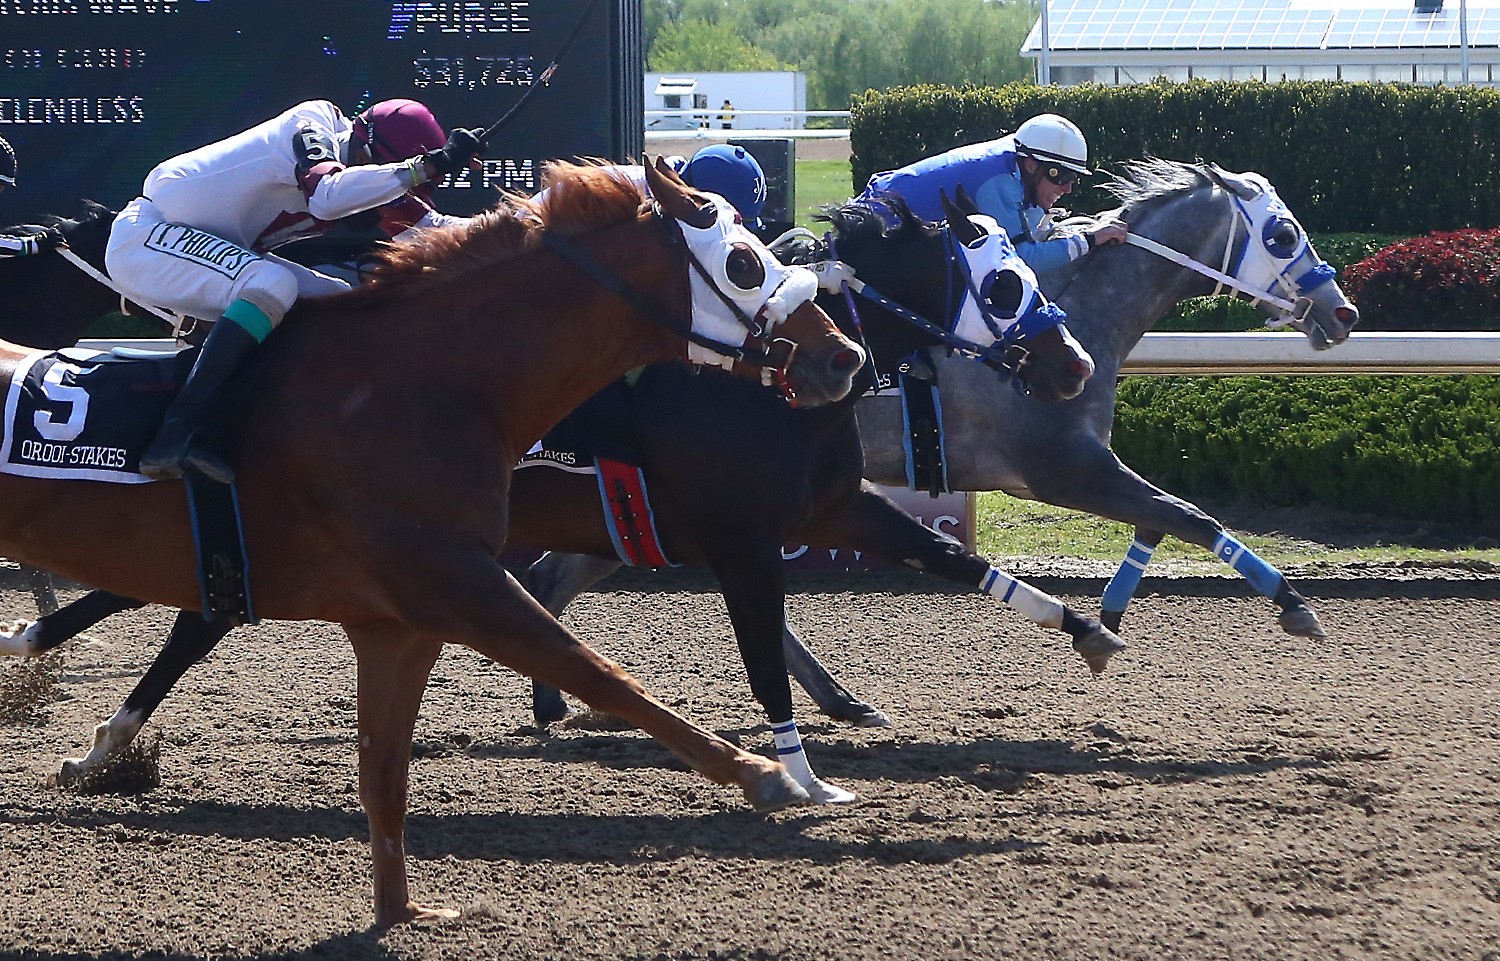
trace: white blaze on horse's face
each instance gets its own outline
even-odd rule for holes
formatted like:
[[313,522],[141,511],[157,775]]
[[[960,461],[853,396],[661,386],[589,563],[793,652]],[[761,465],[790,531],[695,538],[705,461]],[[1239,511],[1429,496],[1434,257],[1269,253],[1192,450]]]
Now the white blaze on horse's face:
[[[704,194],[716,204],[716,223],[704,229],[679,221],[688,248],[712,280],[712,285],[697,270],[689,269],[692,297],[692,327],[696,333],[733,346],[743,346],[750,333],[726,300],[771,331],[798,308],[814,299],[818,291],[817,277],[807,268],[781,265],[760,240],[738,223],[734,207],[718,195]],[[686,356],[694,363],[730,368],[735,361],[705,346],[689,343]]]
[[1239,271],[1231,271],[1240,279],[1262,291],[1300,303],[1297,315],[1283,315],[1272,321],[1271,326],[1290,325],[1306,335],[1314,348],[1321,349],[1346,339],[1354,321],[1345,322],[1346,316],[1357,320],[1357,313],[1334,280],[1336,271],[1318,256],[1304,228],[1281,200],[1272,185],[1259,174],[1248,172],[1236,176],[1256,189],[1254,196],[1235,195],[1235,202],[1247,222],[1250,235]]
[[1062,316],[1041,294],[1035,273],[1021,258],[996,220],[988,215],[972,214],[966,218],[984,231],[984,235],[969,243],[957,245],[962,252],[969,281],[953,332],[959,337],[986,346],[1006,339],[1019,340],[1058,326],[1065,340],[1092,370],[1093,360],[1062,323]]

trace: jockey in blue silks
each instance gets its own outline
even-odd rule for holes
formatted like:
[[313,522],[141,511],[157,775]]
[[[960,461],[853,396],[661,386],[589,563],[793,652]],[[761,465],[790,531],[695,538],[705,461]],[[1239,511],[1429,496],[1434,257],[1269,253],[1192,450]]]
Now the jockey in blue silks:
[[961,184],[980,210],[997,221],[1023,259],[1037,274],[1055,270],[1105,244],[1122,244],[1128,228],[1111,222],[1079,235],[1051,237],[1046,212],[1071,190],[1078,176],[1093,173],[1087,166],[1088,147],[1082,133],[1070,120],[1054,114],[1041,114],[1026,121],[1010,136],[956,148],[896,170],[872,175],[860,199],[877,204],[880,192],[898,193],[916,215],[931,221],[943,220],[940,191],[952,197]]

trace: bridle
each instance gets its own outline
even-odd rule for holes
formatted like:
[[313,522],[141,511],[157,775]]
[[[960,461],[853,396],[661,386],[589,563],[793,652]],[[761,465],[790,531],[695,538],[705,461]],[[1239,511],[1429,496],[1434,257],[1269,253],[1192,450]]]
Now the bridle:
[[[939,324],[885,295],[857,277],[851,268],[843,271],[842,293],[853,323],[863,340],[863,332],[854,295],[858,295],[922,330],[951,352],[976,359],[1011,380],[1018,391],[1029,395],[1030,388],[1019,374],[1031,356],[1025,342],[1034,335],[1064,324],[1065,316],[1062,310],[1049,302],[1034,310],[1022,310],[1014,320],[998,317],[977,288],[967,259],[962,252],[962,244],[946,221],[939,228],[943,237],[948,270],[944,303],[949,322],[945,325]],[[965,302],[972,296],[985,326],[996,339],[991,344],[983,345],[956,334]],[[839,260],[834,233],[828,232],[823,241],[830,260]],[[873,368],[875,362],[873,353],[867,350]]]
[[[1221,267],[1216,269],[1184,253],[1136,233],[1128,233],[1124,241],[1216,281],[1216,285],[1212,293],[1216,295],[1228,289],[1254,306],[1269,304],[1280,313],[1266,322],[1267,326],[1275,328],[1306,323],[1314,304],[1306,292],[1333,278],[1336,271],[1329,264],[1316,258],[1304,231],[1301,246],[1287,261],[1286,266],[1272,270],[1272,281],[1262,290],[1238,277],[1254,238],[1254,220],[1241,199],[1232,189],[1224,188],[1231,198],[1231,219]],[[1295,278],[1290,275],[1293,268],[1305,260],[1315,261]],[[1291,299],[1276,292],[1291,294]],[[1236,243],[1243,236],[1243,244]]]
[[688,341],[734,361],[762,368],[770,372],[772,381],[789,402],[795,399],[789,380],[789,368],[797,354],[797,343],[771,335],[772,324],[761,323],[759,317],[766,309],[764,303],[755,316],[749,315],[724,292],[687,243],[680,223],[653,201],[653,219],[661,226],[667,241],[684,273],[690,270],[696,273],[748,334],[745,345],[737,345],[701,334],[693,328],[692,290],[689,283],[687,319],[683,320],[680,311],[668,311],[635,291],[619,276],[565,237],[549,229],[543,233],[543,242],[605,289],[628,303],[650,321],[669,330]]

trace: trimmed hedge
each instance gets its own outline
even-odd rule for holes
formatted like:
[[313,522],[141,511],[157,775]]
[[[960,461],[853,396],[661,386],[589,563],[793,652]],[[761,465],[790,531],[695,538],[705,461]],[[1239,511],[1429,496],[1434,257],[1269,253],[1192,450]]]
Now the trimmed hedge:
[[[1408,235],[1500,223],[1500,91],[1475,87],[1449,88],[1384,83],[1195,81],[1112,87],[1095,86],[909,87],[867,92],[852,99],[851,140],[854,191],[861,190],[869,176],[957,146],[997,137],[1038,112],[1053,111],[1071,117],[1089,136],[1092,161],[1107,168],[1118,161],[1152,155],[1175,159],[1205,158],[1233,171],[1256,170],[1269,178],[1307,229],[1317,232],[1376,231]],[[1112,198],[1098,187],[1086,187],[1069,196],[1072,209],[1090,213],[1116,206]]]
[[1361,311],[1361,330],[1500,330],[1500,230],[1469,229],[1455,232],[1438,232],[1389,246],[1354,265],[1343,277],[1343,288]]
[[1129,378],[1121,383],[1113,444],[1120,457],[1160,486],[1188,496],[1233,495],[1258,502],[1285,505],[1320,503],[1356,512],[1470,524],[1486,534],[1500,531],[1500,377],[1432,377],[1174,378]]

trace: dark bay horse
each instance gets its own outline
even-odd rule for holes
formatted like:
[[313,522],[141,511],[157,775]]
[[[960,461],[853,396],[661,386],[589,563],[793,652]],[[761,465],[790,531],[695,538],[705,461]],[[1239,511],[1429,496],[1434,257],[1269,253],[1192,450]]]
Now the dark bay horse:
[[[0,257],[0,340],[27,347],[53,349],[72,345],[102,316],[120,308],[120,297],[113,289],[88,278],[78,267],[54,252],[21,257]],[[45,222],[59,229],[69,249],[94,269],[103,272],[104,250],[115,212],[93,201],[83,200],[81,215],[75,218],[49,217]],[[58,608],[49,574],[41,569],[26,567],[30,588],[39,610],[43,615]]]
[[[1135,245],[1096,251],[1059,276],[1042,277],[1043,285],[1067,311],[1070,325],[1098,367],[1079,397],[1054,405],[1031,404],[962,359],[937,358],[949,457],[948,480],[954,490],[998,490],[1134,524],[1137,537],[1103,595],[1101,620],[1116,629],[1156,545],[1166,532],[1211,550],[1281,608],[1277,621],[1289,634],[1321,638],[1324,630],[1305,599],[1282,576],[1201,509],[1154,486],[1122,463],[1109,448],[1120,363],[1140,339],[1176,302],[1216,292],[1217,281]],[[1257,174],[1233,174],[1211,165],[1152,160],[1129,165],[1112,187],[1125,206],[1114,214],[1135,233],[1188,254],[1196,261],[1232,274],[1236,282],[1263,294],[1299,302],[1291,322],[1317,351],[1344,342],[1359,316],[1312,249],[1305,233],[1269,183]],[[889,486],[906,484],[905,433],[899,401],[887,395],[857,401],[866,477]],[[783,636],[785,662],[823,712],[859,723],[879,722],[880,713],[847,691],[786,624]],[[531,592],[555,611],[612,568],[594,559],[548,556],[528,575]]]
[[[851,795],[816,778],[800,749],[781,644],[785,589],[780,548],[793,537],[824,546],[850,546],[1001,595],[1034,619],[1070,634],[1076,650],[1097,670],[1123,645],[1102,626],[1003,574],[950,538],[922,526],[861,480],[861,458],[852,398],[819,408],[797,410],[732,377],[655,364],[630,388],[626,414],[609,416],[608,431],[638,451],[662,544],[673,561],[708,563],[720,581],[753,689],[777,730],[784,760],[816,801],[844,800]],[[871,303],[861,314],[874,369],[888,375],[903,356],[934,343],[934,333],[891,310],[944,321],[956,311],[945,295],[967,275],[990,279],[990,290],[1003,285],[990,276],[1008,269],[1025,273],[1014,286],[1015,303],[995,311],[1006,318],[1036,299],[1022,288],[1035,280],[1003,239],[955,207],[946,227],[923,224],[898,204],[899,228],[883,223],[869,206],[853,203],[829,213],[839,255],[890,309]],[[516,471],[511,488],[511,541],[518,544],[580,554],[565,571],[558,553],[536,564],[522,582],[556,615],[577,592],[620,565],[594,476],[536,466]],[[59,779],[74,780],[130,741],[183,672],[210,650],[229,628],[184,613],[156,662],[116,715],[98,728],[88,757],[66,761]],[[1061,326],[1050,319],[1046,328],[1024,339],[1026,355],[1011,375],[1006,361],[1018,344],[1001,335],[984,356],[1003,373],[1021,379],[1035,404],[1075,396],[1093,368]],[[97,593],[3,641],[13,653],[37,654],[101,617],[138,603]],[[568,712],[556,688],[537,682],[534,704],[539,723],[556,720]],[[852,329],[845,299],[824,294],[818,302]],[[869,707],[864,715],[841,714],[851,722],[878,723],[884,717]],[[827,255],[824,245],[804,252],[803,260]]]
[[[108,287],[89,278],[76,266],[55,251],[31,256],[0,258],[0,340],[27,347],[54,349],[73,345],[102,315],[121,309],[120,295]],[[82,214],[75,218],[50,217],[47,221],[59,229],[69,249],[96,270],[103,272],[103,254],[115,212],[97,203],[84,200]]]
[[[370,288],[300,304],[267,340],[246,374],[256,383],[241,428],[240,492],[257,607],[265,618],[326,620],[343,625],[357,656],[360,795],[370,822],[376,925],[455,914],[418,904],[408,895],[403,836],[412,730],[430,670],[445,643],[461,643],[500,663],[559,686],[651,733],[691,767],[718,783],[739,785],[756,808],[773,808],[809,799],[782,767],[694,726],[651,697],[628,675],[578,641],[529,597],[496,561],[508,532],[510,476],[521,455],[567,412],[631,367],[682,356],[685,336],[732,351],[748,337],[742,320],[765,324],[771,337],[797,346],[784,376],[804,402],[841,397],[864,357],[810,301],[817,279],[776,265],[762,245],[734,223],[727,203],[690,191],[662,165],[647,172],[656,206],[644,205],[634,186],[598,168],[561,166],[545,203],[488,212],[470,226],[438,230],[389,250],[380,280]],[[130,485],[56,482],[0,474],[0,547],[6,555],[118,593],[188,609],[199,603],[188,514],[177,482]],[[0,350],[0,379],[31,356],[8,345]],[[693,256],[717,282],[706,292],[688,277]]]

